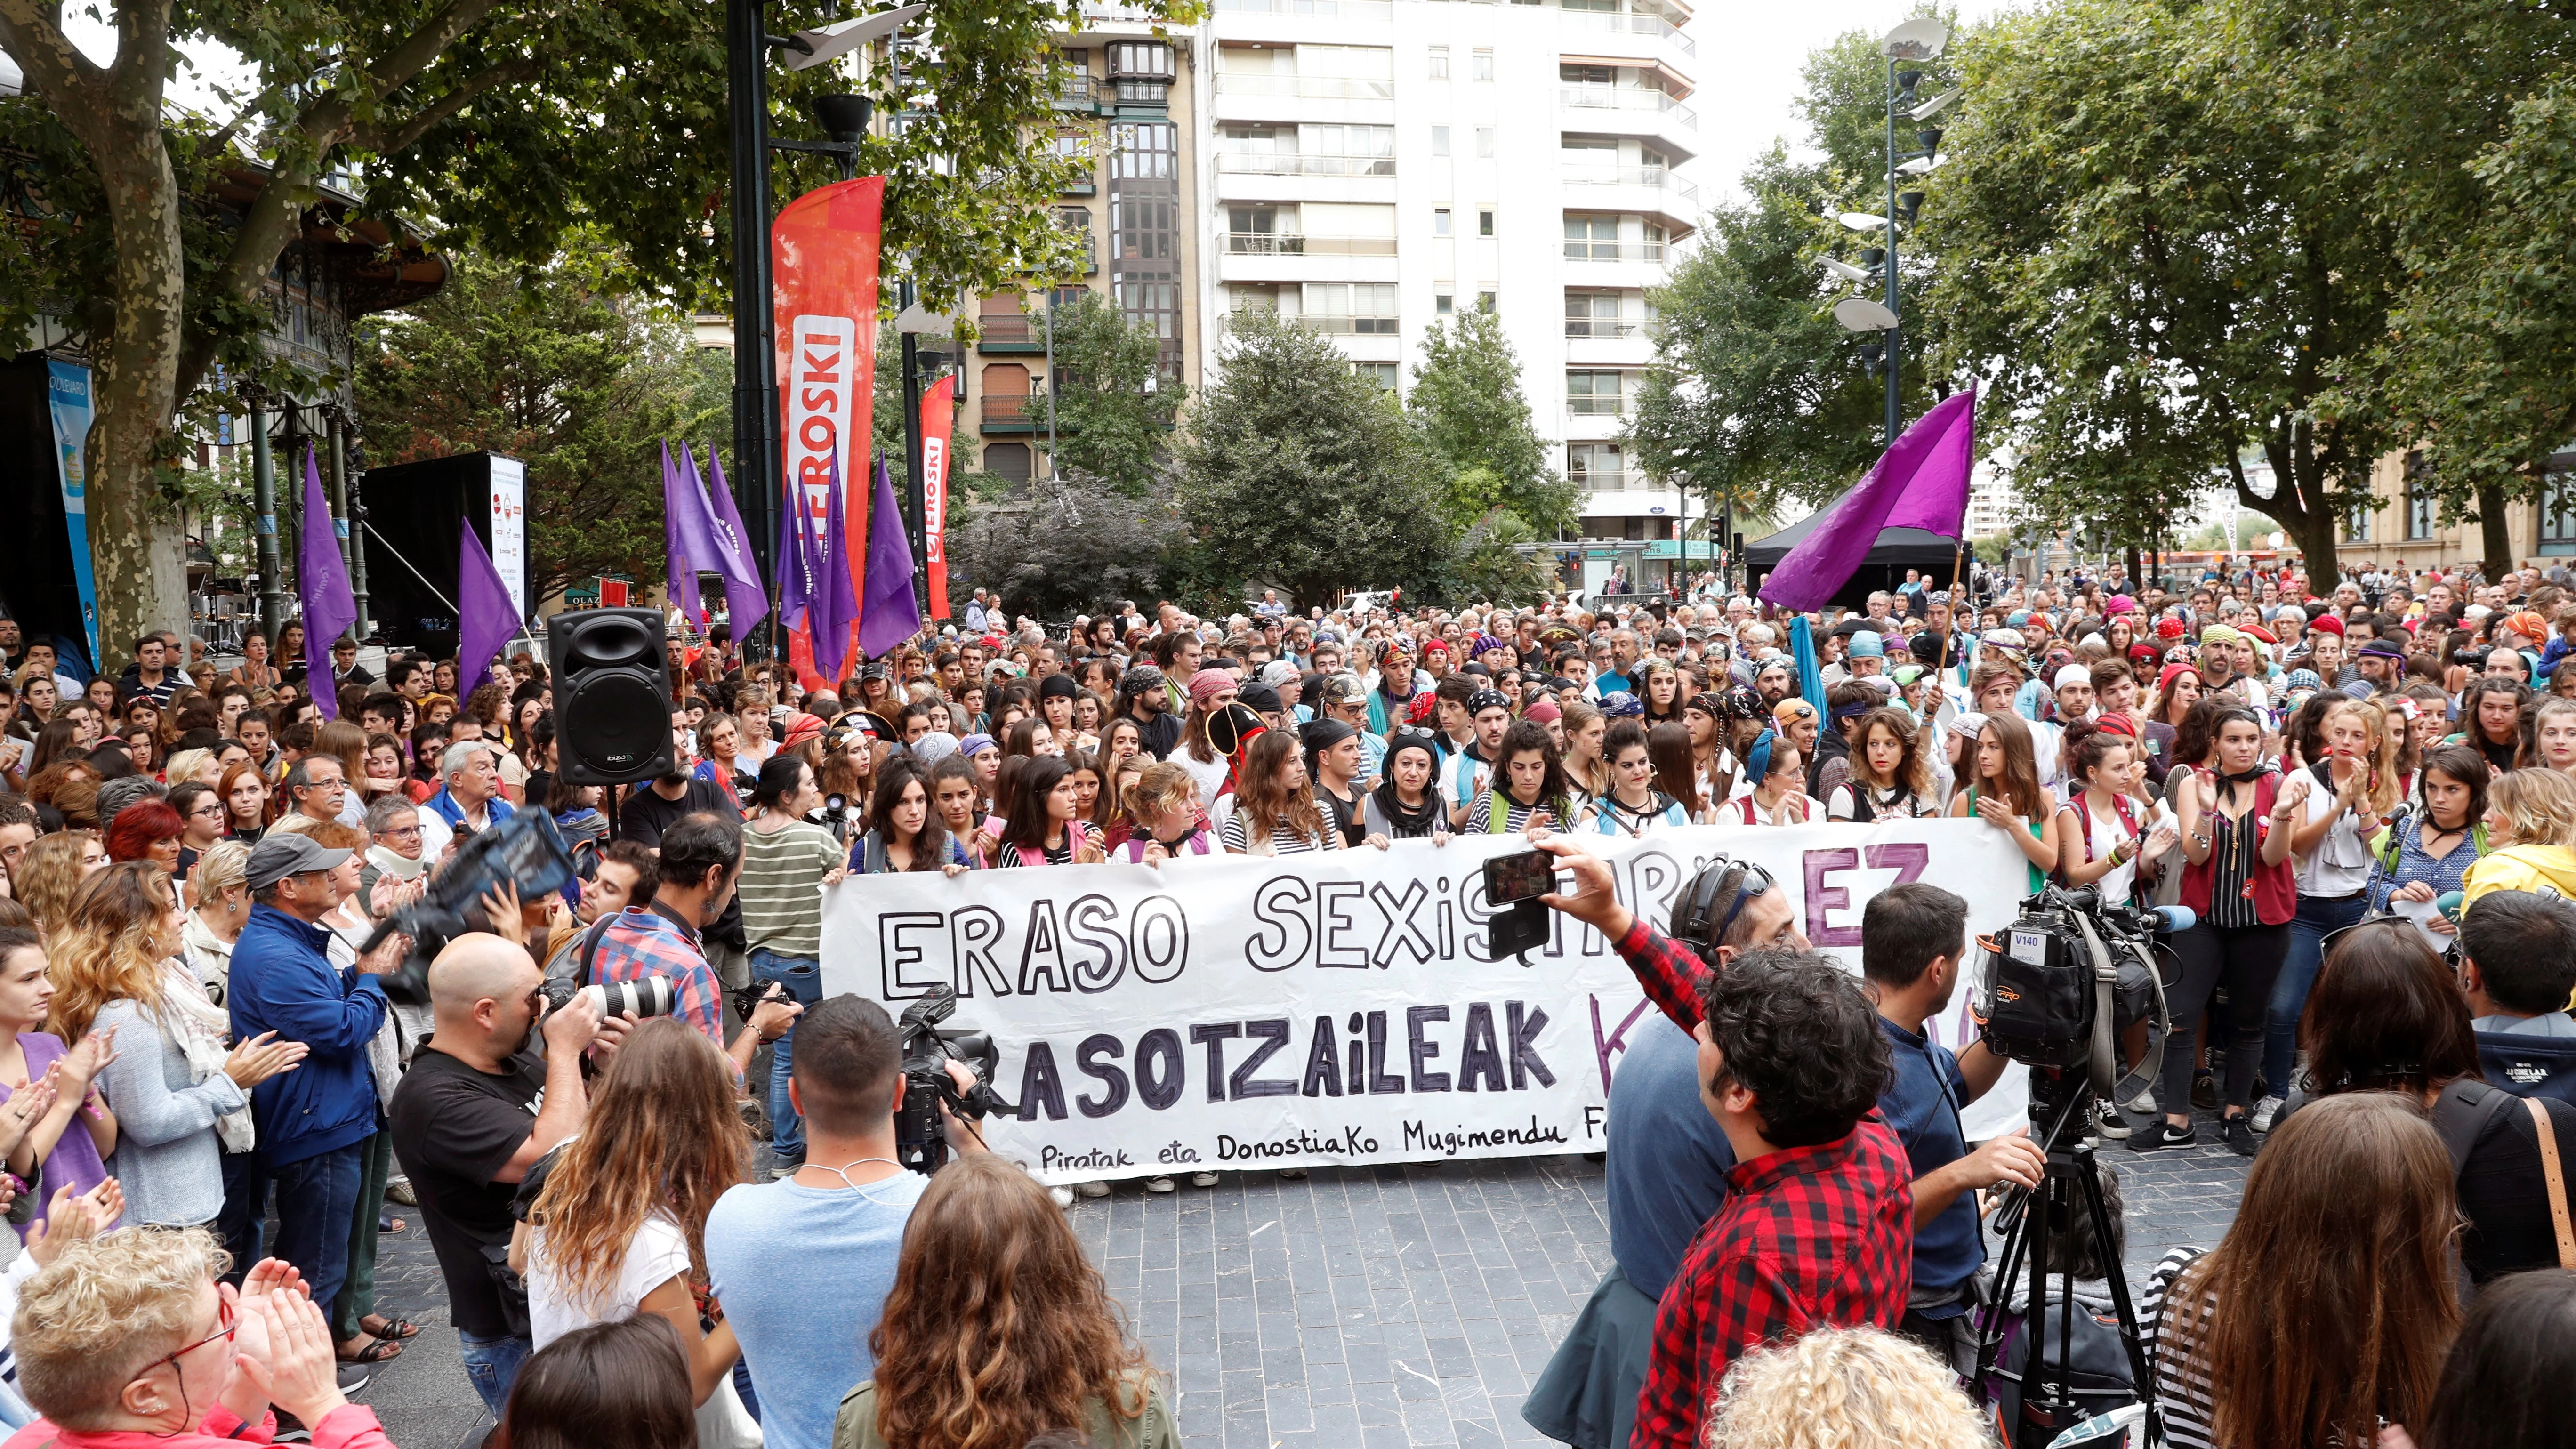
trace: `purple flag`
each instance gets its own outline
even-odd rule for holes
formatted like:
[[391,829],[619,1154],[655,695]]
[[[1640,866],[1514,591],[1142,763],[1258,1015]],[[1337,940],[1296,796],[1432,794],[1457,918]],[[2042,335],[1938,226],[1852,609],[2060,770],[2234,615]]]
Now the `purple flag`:
[[305,633],[308,687],[325,720],[338,718],[338,705],[330,652],[338,637],[356,623],[357,612],[338,538],[338,529],[327,500],[312,447],[308,443],[298,567],[298,579]]
[[791,489],[787,508],[783,511],[775,556],[780,583],[779,625],[790,632],[805,628],[811,607],[818,600],[821,577],[819,554],[802,488]]
[[1769,574],[1759,592],[1762,599],[1783,608],[1804,612],[1824,606],[1858,569],[1885,528],[1916,528],[1958,539],[1966,505],[1974,446],[1974,387],[1939,402],[1895,441],[1859,485],[1837,501],[1824,521]]
[[922,619],[914,588],[914,568],[903,520],[885,463],[879,460],[869,519],[870,541],[866,572],[866,596],[860,619],[859,648],[869,658],[882,657],[903,645],[921,629]]
[[666,599],[681,610],[685,628],[698,628],[701,610],[695,567],[690,553],[687,520],[691,511],[687,497],[682,494],[683,482],[666,441],[662,445],[662,467],[666,517]]
[[719,560],[732,634],[737,644],[747,639],[750,629],[769,614],[769,601],[736,504],[723,475],[719,458],[711,445],[708,464],[712,474],[711,516],[717,540],[724,552]]
[[517,630],[519,621],[509,593],[490,556],[468,519],[460,522],[458,672],[460,677],[459,698],[467,697],[490,672],[494,658]]
[[844,493],[835,453],[830,462],[823,544],[820,553],[820,584],[809,604],[808,625],[818,672],[827,680],[839,680],[848,657],[851,626],[860,616],[859,600],[850,575],[850,550],[844,518]]

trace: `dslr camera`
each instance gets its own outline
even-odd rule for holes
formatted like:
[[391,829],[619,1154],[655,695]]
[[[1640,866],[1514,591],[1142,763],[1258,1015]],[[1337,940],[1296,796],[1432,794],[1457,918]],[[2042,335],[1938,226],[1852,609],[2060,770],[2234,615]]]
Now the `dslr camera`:
[[539,988],[549,1014],[566,1006],[577,994],[591,996],[603,1019],[632,1013],[641,1019],[673,1014],[675,999],[675,983],[672,977],[655,974],[628,981],[579,986],[571,979],[549,978]]
[[[944,986],[906,1008],[899,1020],[904,1090],[896,1115],[897,1161],[904,1167],[928,1175],[945,1166],[950,1154],[939,1111],[943,1104],[963,1122],[978,1123],[993,1111],[1015,1112],[1017,1107],[995,1095],[991,1086],[999,1055],[988,1034],[938,1029],[956,1010],[954,987]],[[951,1060],[966,1063],[975,1082],[963,1093],[945,1068]]]

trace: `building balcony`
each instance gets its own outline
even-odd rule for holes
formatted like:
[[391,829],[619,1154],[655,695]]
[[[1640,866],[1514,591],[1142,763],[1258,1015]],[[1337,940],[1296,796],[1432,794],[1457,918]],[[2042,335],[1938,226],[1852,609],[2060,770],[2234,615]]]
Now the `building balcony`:
[[1159,18],[1143,6],[1114,3],[1101,3],[1097,0],[1084,0],[1079,6],[1080,17],[1086,24],[1099,23],[1146,25],[1160,24]]
[[1664,112],[1685,128],[1696,130],[1696,112],[1665,91],[1641,86],[1567,85],[1560,88],[1561,103],[1568,108],[1599,109],[1628,112]]
[[1333,21],[1390,24],[1393,18],[1392,0],[1215,0],[1214,9],[1218,14],[1240,14],[1296,17]]
[[1569,416],[1584,417],[1618,417],[1626,415],[1626,401],[1622,398],[1581,395],[1569,395],[1566,400],[1566,411]]
[[1033,434],[1043,429],[1045,410],[1037,405],[1046,400],[1043,395],[988,394],[981,399],[980,431],[984,436]]
[[1257,256],[1393,256],[1398,251],[1394,237],[1343,237],[1280,233],[1230,232],[1225,234],[1225,252],[1230,255]]
[[1668,242],[1628,242],[1597,240],[1567,240],[1564,244],[1564,254],[1567,261],[1608,263],[1631,262],[1663,263],[1666,259]]
[[1068,183],[1059,191],[1058,195],[1070,197],[1090,197],[1096,194],[1096,179],[1090,175],[1084,175]]
[[1569,339],[1614,340],[1641,338],[1647,336],[1647,324],[1640,320],[1588,317],[1567,317],[1564,321],[1564,336]]
[[[1043,354],[1046,350],[1043,319],[1017,313],[986,314],[978,320],[977,352],[987,355],[1010,355]],[[987,397],[988,406],[997,399]]]
[[1398,318],[1391,316],[1377,317],[1319,313],[1304,313],[1282,319],[1306,330],[1329,335],[1360,336],[1395,336],[1399,330]]
[[1651,15],[1594,12],[1565,9],[1560,12],[1560,23],[1567,30],[1594,34],[1641,36],[1669,43],[1683,54],[1696,56],[1696,45],[1689,36],[1663,19]]
[[1392,178],[1396,173],[1393,157],[1359,157],[1328,155],[1220,152],[1217,157],[1217,170],[1222,173],[1252,174],[1282,176],[1366,177]]
[[1311,76],[1220,73],[1214,81],[1217,94],[1337,100],[1393,100],[1393,80]]
[[1059,84],[1053,100],[1054,110],[1088,115],[1099,114],[1110,105],[1101,82],[1089,74],[1077,74],[1069,77]]
[[1654,485],[1642,472],[1622,470],[1618,471],[1596,471],[1585,473],[1570,473],[1567,480],[1588,493],[1624,492],[1649,489]]
[[1675,175],[1670,167],[1616,166],[1564,163],[1562,180],[1569,185],[1652,188],[1679,198],[1684,205],[1695,209],[1699,199],[1697,188]]

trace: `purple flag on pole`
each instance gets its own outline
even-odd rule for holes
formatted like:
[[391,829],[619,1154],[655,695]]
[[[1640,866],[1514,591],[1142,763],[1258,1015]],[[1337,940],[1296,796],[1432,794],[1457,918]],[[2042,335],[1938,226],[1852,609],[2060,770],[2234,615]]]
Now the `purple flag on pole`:
[[731,545],[722,534],[706,496],[702,477],[684,440],[681,447],[677,481],[680,497],[671,501],[680,514],[678,525],[682,547],[695,574],[714,573],[725,579],[729,611],[731,607],[731,579],[726,577],[731,566]]
[[850,575],[850,552],[844,516],[844,494],[836,455],[830,460],[823,544],[820,553],[820,587],[809,602],[808,622],[817,670],[827,680],[839,680],[848,657],[851,626],[860,616],[859,600]]
[[325,720],[339,717],[336,690],[332,688],[331,645],[356,622],[357,612],[338,537],[338,528],[321,481],[314,451],[308,443],[298,567],[298,579],[305,630],[307,679],[321,684],[310,691]]
[[748,637],[750,629],[769,614],[769,601],[737,506],[722,472],[720,460],[711,445],[708,464],[712,474],[711,519],[724,556],[720,560],[732,636],[738,644]]
[[520,626],[508,589],[469,519],[460,523],[458,672],[460,677],[459,698],[467,696],[491,671],[493,659]]
[[779,625],[790,632],[805,627],[812,606],[818,599],[821,580],[820,560],[802,488],[793,490],[786,509],[782,512],[780,532],[775,555],[780,582]]
[[1921,529],[1956,539],[1960,536],[1974,454],[1974,388],[1970,388],[1938,403],[1895,441],[1859,485],[1836,502],[1825,520],[1770,573],[1759,591],[1762,599],[1787,610],[1806,611],[1826,605],[1860,567],[1883,530],[1898,527]]
[[681,610],[685,628],[697,628],[701,611],[694,563],[690,554],[687,522],[692,509],[682,491],[685,486],[665,440],[661,454],[666,517],[666,598]]
[[866,573],[866,595],[859,628],[859,650],[872,659],[893,652],[920,630],[923,621],[914,588],[914,569],[903,520],[885,463],[878,462],[869,522],[869,552]]

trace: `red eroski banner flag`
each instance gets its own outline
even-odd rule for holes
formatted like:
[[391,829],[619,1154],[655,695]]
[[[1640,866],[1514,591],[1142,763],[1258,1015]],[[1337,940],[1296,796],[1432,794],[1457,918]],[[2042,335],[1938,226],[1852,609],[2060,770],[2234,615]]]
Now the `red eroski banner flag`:
[[922,442],[924,526],[928,598],[926,617],[934,622],[951,617],[948,599],[944,531],[949,479],[956,375],[952,372],[926,390],[920,404],[919,430]]
[[[784,486],[788,505],[804,507],[819,536],[833,464],[843,480],[867,478],[878,304],[883,177],[865,177],[820,187],[789,202],[773,223],[773,320],[780,399]],[[866,539],[869,488],[845,486],[843,528],[848,537]],[[852,597],[863,597],[865,549],[851,550]]]

